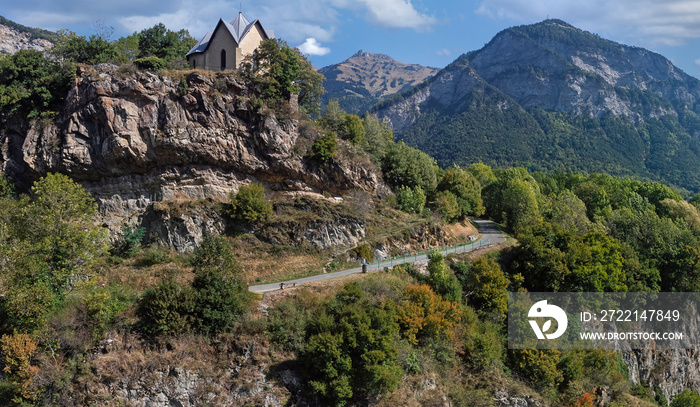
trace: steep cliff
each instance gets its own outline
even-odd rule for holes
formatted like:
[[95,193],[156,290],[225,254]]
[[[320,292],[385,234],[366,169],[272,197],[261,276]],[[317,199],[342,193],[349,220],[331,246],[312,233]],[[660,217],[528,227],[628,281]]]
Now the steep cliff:
[[[145,72],[122,72],[113,66],[78,67],[73,87],[55,121],[30,121],[4,113],[0,118],[0,169],[25,189],[32,181],[48,172],[62,172],[82,183],[98,202],[103,223],[116,233],[124,224],[144,224],[162,230],[164,220],[155,215],[167,212],[153,210],[154,203],[206,199],[222,202],[241,185],[254,181],[261,182],[271,191],[327,192],[338,195],[354,188],[381,195],[388,192],[375,167],[363,160],[337,160],[321,165],[309,157],[308,149],[317,135],[311,125],[300,124],[297,113],[290,108],[273,112],[258,101],[252,91],[235,74],[219,75],[196,72],[187,74],[184,81]],[[193,230],[200,234],[207,228],[215,228],[223,222],[200,216],[198,221],[186,213],[186,219],[178,219],[179,224],[201,224]],[[179,246],[190,247],[201,237],[197,237]],[[343,144],[341,148],[353,148]]]
[[482,49],[463,55],[424,84],[383,102],[375,111],[378,116],[390,121],[397,137],[431,154],[444,166],[482,161],[492,165],[527,165],[534,169],[558,169],[596,171],[654,179],[696,191],[700,190],[700,81],[686,74],[662,56],[644,49],[615,43],[578,29],[558,20],[547,20],[538,24],[511,28],[499,33]]

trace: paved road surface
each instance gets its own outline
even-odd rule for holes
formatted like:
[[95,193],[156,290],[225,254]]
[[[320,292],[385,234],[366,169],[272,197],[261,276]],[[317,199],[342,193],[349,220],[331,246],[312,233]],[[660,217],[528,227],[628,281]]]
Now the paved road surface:
[[[479,225],[480,239],[470,244],[456,247],[450,247],[440,250],[441,253],[446,254],[467,252],[505,241],[505,238],[491,221],[479,219],[473,221]],[[419,262],[427,260],[427,254],[422,252],[414,254],[407,254],[398,259],[397,258],[373,262],[368,265],[368,271],[374,271],[381,270],[385,267],[392,267],[395,265],[408,262]],[[285,286],[289,286],[292,282],[296,285],[301,285],[308,282],[319,281],[341,277],[362,272],[362,267],[356,268],[285,281]],[[267,284],[255,285],[248,287],[251,292],[261,293],[280,289],[280,282]]]

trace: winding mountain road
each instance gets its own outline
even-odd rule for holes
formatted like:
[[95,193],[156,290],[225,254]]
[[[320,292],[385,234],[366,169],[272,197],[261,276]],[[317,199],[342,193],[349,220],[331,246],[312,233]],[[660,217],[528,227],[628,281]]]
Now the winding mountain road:
[[[444,254],[460,253],[467,252],[490,246],[494,244],[504,242],[506,239],[493,222],[481,219],[473,219],[478,226],[480,239],[470,243],[443,248],[439,251]],[[273,283],[256,285],[249,286],[249,290],[256,293],[262,293],[281,289],[282,285],[286,287],[301,285],[305,283],[332,279],[346,276],[362,272],[362,267],[356,267],[356,268],[335,272],[316,275],[308,277]],[[413,263],[427,261],[427,252],[419,252],[410,254],[403,255],[396,258],[374,261],[368,264],[368,272],[381,270],[385,267],[392,267],[395,265],[409,262]]]

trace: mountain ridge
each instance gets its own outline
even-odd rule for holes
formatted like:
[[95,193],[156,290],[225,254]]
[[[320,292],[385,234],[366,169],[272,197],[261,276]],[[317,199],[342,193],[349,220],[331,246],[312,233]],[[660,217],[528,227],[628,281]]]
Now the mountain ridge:
[[546,20],[540,23],[503,30],[481,49],[464,54],[424,83],[406,92],[395,95],[375,107],[373,111],[378,117],[389,121],[397,137],[433,155],[442,166],[482,161],[491,165],[525,165],[532,169],[561,169],[600,172],[658,180],[695,191],[700,188],[700,81],[688,75],[662,56],[644,49],[615,43],[556,20]]
[[321,68],[317,71],[326,77],[325,87],[327,92],[323,97],[323,105],[327,104],[329,100],[336,99],[344,110],[350,113],[361,114],[378,102],[389,96],[413,87],[438,72],[438,68],[400,62],[385,54],[377,54],[360,50],[340,63]]

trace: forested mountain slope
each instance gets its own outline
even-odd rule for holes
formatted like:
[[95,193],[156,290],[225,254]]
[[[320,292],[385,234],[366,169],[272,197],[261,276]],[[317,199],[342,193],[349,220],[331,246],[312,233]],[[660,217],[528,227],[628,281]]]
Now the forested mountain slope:
[[537,24],[510,28],[500,33],[482,49],[463,55],[424,84],[380,104],[375,109],[377,116],[389,120],[398,138],[433,155],[442,166],[482,161],[494,165],[526,165],[532,168],[596,171],[660,180],[694,191],[700,190],[700,103],[700,81],[686,74],[662,56],[644,49],[619,44],[578,29],[558,20],[547,20]]

